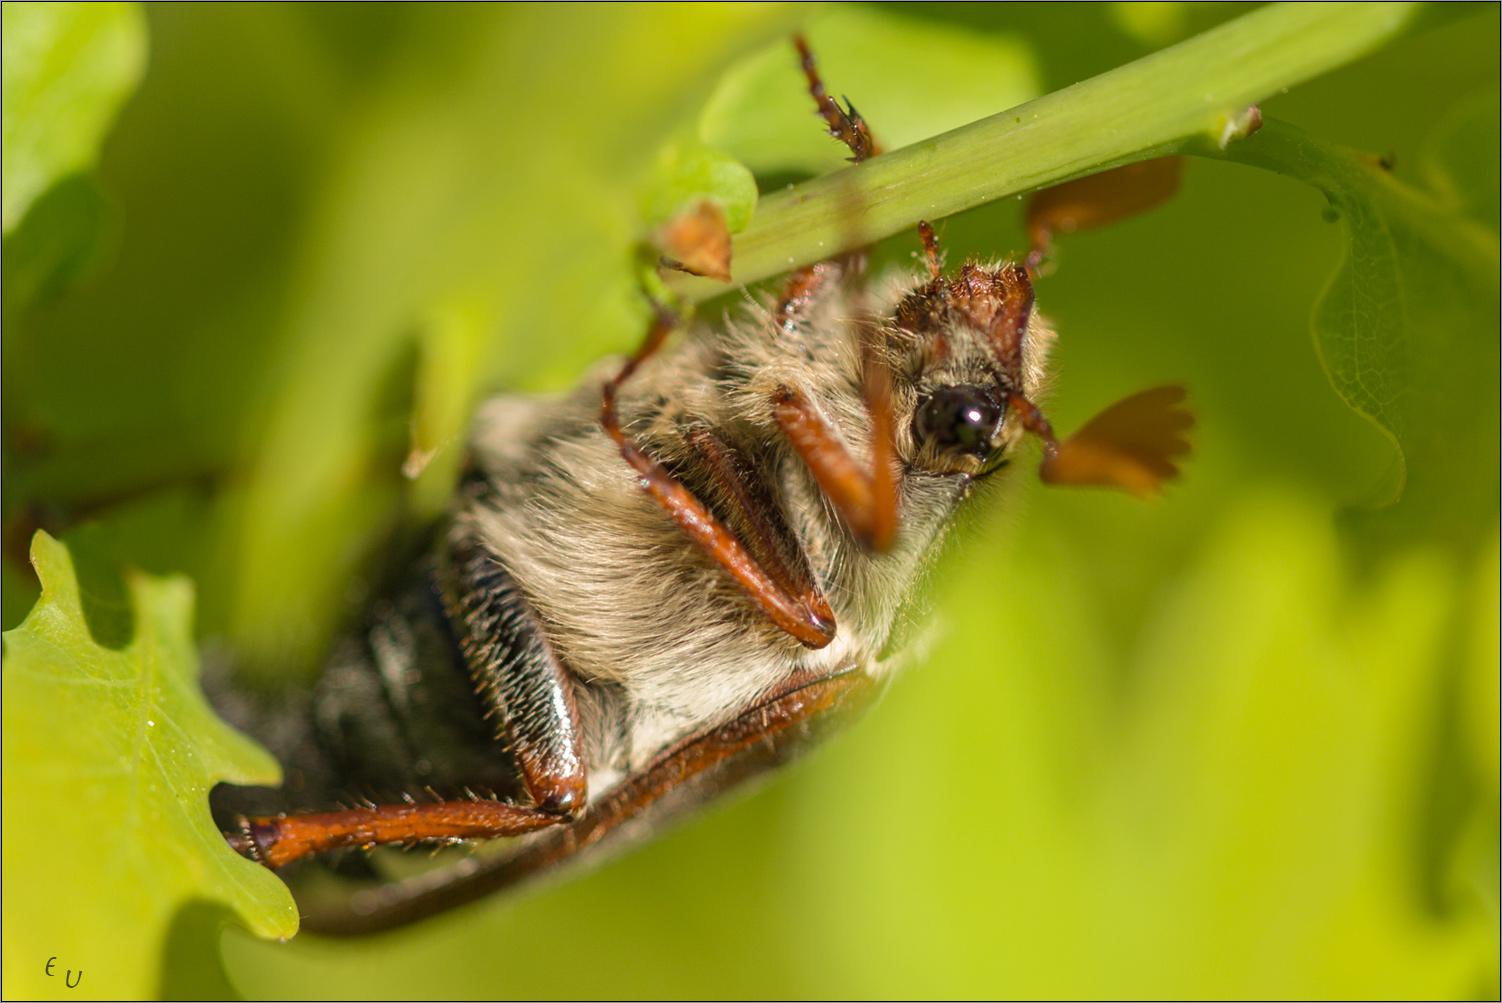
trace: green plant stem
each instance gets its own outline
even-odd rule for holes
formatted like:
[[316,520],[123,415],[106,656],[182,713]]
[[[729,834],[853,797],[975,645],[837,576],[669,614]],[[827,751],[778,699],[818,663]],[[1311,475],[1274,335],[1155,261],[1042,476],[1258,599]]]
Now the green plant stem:
[[[1140,60],[1007,111],[764,198],[749,226],[734,241],[732,270],[737,284],[752,283],[910,229],[921,219],[938,219],[997,199],[1167,152],[1187,137],[1220,132],[1228,116],[1283,90],[1361,57],[1402,33],[1421,5],[1410,3],[1350,3],[1346,4],[1284,4],[1264,8]],[[684,276],[671,280],[678,294],[697,301],[724,291],[725,284]]]

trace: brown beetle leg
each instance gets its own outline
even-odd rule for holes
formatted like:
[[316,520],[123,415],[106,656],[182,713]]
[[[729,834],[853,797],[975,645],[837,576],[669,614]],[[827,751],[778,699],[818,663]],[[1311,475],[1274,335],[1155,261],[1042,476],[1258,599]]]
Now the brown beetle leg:
[[[883,153],[868,125],[846,97],[844,110],[829,95],[818,69],[812,50],[801,32],[792,37],[807,84],[807,88],[818,113],[825,121],[829,135],[844,144],[853,154],[847,160],[858,164]],[[775,317],[784,331],[790,333],[794,330],[797,310],[824,278],[824,273],[830,261],[803,267],[789,277]],[[865,272],[869,246],[850,248],[830,260],[838,262],[843,279],[847,284]]]
[[239,819],[237,828],[224,835],[234,850],[273,869],[310,855],[344,847],[513,836],[576,818],[585,808],[587,784],[571,677],[551,651],[529,607],[498,560],[469,532],[461,530],[448,542],[436,577],[448,622],[481,700],[496,720],[497,738],[513,752],[532,806],[473,798],[374,806],[337,811]]
[[341,848],[516,836],[567,821],[566,817],[540,809],[481,799],[470,801],[443,801],[434,803],[375,806],[341,811],[242,819],[239,831],[225,834],[232,850],[273,869],[314,854]]
[[639,474],[641,486],[705,552],[717,561],[745,590],[775,625],[811,649],[827,646],[836,634],[836,625],[826,603],[816,607],[786,592],[749,552],[740,540],[656,460],[646,455],[621,429],[616,404],[619,387],[647,357],[657,350],[677,322],[672,312],[660,308],[653,326],[639,351],[629,359],[617,376],[604,384],[601,423],[628,464]]
[[805,38],[797,33],[792,39],[800,58],[800,64],[808,83],[808,90],[816,105],[819,113],[827,123],[830,135],[845,144],[852,151],[851,162],[859,163],[882,152],[864,120],[846,98],[846,108],[842,109],[828,94],[821,78],[812,52]]
[[1039,191],[1028,201],[1027,226],[1032,249],[1026,261],[1027,271],[1035,278],[1044,259],[1051,249],[1052,234],[1099,226],[1141,213],[1165,201],[1178,190],[1183,169],[1183,157],[1173,156],[1130,164]]
[[699,454],[726,499],[749,531],[742,535],[755,558],[767,571],[784,593],[798,597],[803,604],[827,619],[833,620],[833,613],[826,599],[818,589],[800,548],[777,513],[774,502],[762,492],[755,498],[751,494],[761,486],[758,480],[743,473],[744,459],[738,451],[709,429],[700,429],[688,434],[688,439]]
[[1017,415],[1024,430],[1037,436],[1044,442],[1045,457],[1050,458],[1058,451],[1059,445],[1051,424],[1036,405],[1023,395],[1015,393],[1008,396],[1008,407]]
[[931,223],[926,220],[920,220],[918,224],[918,230],[924,249],[926,262],[930,272],[930,278],[936,280],[942,277],[942,261],[935,232]]
[[707,801],[798,756],[863,712],[880,692],[880,685],[862,672],[852,671],[829,677],[795,679],[730,722],[680,742],[596,800],[578,820],[537,835],[514,854],[480,863],[437,886],[419,879],[372,890],[343,910],[305,913],[303,928],[323,934],[341,936],[364,935],[398,927],[518,884],[592,851],[604,852]]
[[872,471],[863,470],[834,428],[810,401],[792,389],[780,386],[773,399],[773,417],[818,484],[864,547],[876,552],[886,552],[894,541],[897,524],[897,480],[894,468],[893,423],[887,368],[868,357],[865,369],[866,405],[872,421]]
[[773,315],[774,321],[784,333],[792,333],[795,329],[800,314],[816,290],[823,284],[829,269],[828,262],[819,262],[794,271],[786,280]]
[[480,698],[497,726],[496,738],[512,751],[534,806],[554,816],[572,817],[582,810],[588,795],[582,736],[575,702],[573,677],[551,649],[531,607],[496,556],[483,545],[472,528],[461,524],[446,543],[437,581],[448,622]]
[[[872,420],[873,448],[871,473],[862,470],[833,428],[809,401],[786,387],[779,388],[773,399],[773,417],[862,545],[878,553],[889,549],[895,536],[897,516],[897,480],[892,468],[895,455],[888,371],[871,357],[868,345],[864,368],[864,385],[867,410]],[[828,274],[829,263],[821,263],[793,272],[786,282],[774,318],[786,333],[795,329],[798,313]],[[937,250],[931,227],[924,223],[931,265],[937,275]],[[811,73],[811,57],[805,60],[805,70]],[[800,51],[807,51],[799,38]]]

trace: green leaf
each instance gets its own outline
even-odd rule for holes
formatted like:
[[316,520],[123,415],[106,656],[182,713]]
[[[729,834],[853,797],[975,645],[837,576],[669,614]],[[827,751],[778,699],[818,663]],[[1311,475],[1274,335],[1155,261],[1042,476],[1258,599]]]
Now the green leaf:
[[[193,586],[183,578],[159,579],[131,572],[118,587],[81,584],[69,548],[39,531],[32,544],[32,561],[44,588],[41,599],[21,626],[4,634],[4,994],[10,998],[64,997],[64,971],[83,974],[75,994],[81,998],[141,998],[157,995],[162,953],[180,910],[211,904],[234,911],[247,928],[265,937],[289,937],[297,930],[297,914],[286,888],[268,871],[232,853],[209,816],[207,792],[219,780],[276,784],[280,771],[269,754],[216,719],[197,688],[197,656],[191,633]],[[44,970],[50,957],[57,959],[50,979]]]
[[37,200],[18,226],[4,236],[3,279],[4,310],[8,322],[19,317],[21,310],[35,302],[52,300],[97,266],[109,218],[108,203],[91,175],[79,174],[62,179]]
[[1188,4],[1180,2],[1113,2],[1108,5],[1112,21],[1126,34],[1141,42],[1155,47],[1169,44],[1182,38],[1188,19]]
[[1426,182],[1442,203],[1496,234],[1499,223],[1498,149],[1499,145],[1499,96],[1494,90],[1462,102],[1444,116],[1427,143],[1422,166]]
[[1315,305],[1312,322],[1316,348],[1334,389],[1354,410],[1373,421],[1397,446],[1397,471],[1374,503],[1389,506],[1411,488],[1400,520],[1385,520],[1380,535],[1411,535],[1418,524],[1465,548],[1474,547],[1495,521],[1498,496],[1493,473],[1497,466],[1499,284],[1497,231],[1477,223],[1477,212],[1496,204],[1498,170],[1496,97],[1488,103],[1474,104],[1441,132],[1426,167],[1437,188],[1433,194],[1405,185],[1373,159],[1330,148],[1291,126],[1272,121],[1250,139],[1231,144],[1223,156],[1292,176],[1318,187],[1329,200],[1328,218],[1339,220],[1346,240],[1341,262]]
[[725,212],[727,227],[731,233],[742,231],[750,220],[755,207],[758,193],[755,181],[748,168],[729,155],[692,140],[680,140],[667,143],[660,152],[651,176],[639,200],[642,221],[649,224],[659,223],[706,198],[715,200]]
[[422,521],[437,517],[449,502],[464,454],[464,437],[475,403],[477,389],[472,375],[484,354],[486,336],[493,328],[494,318],[488,311],[487,298],[482,294],[473,294],[436,307],[418,328],[418,357],[411,413],[408,452],[401,469],[411,483],[408,495],[415,519]]
[[1448,877],[1452,900],[1477,900],[1488,915],[1499,915],[1499,848],[1502,838],[1499,827],[1499,762],[1502,737],[1499,733],[1499,708],[1502,704],[1502,659],[1499,654],[1499,541],[1495,526],[1490,541],[1483,545],[1471,582],[1465,645],[1456,697],[1458,711],[1458,738],[1474,779],[1476,795],[1470,802],[1470,818],[1455,851]]
[[145,68],[147,41],[144,17],[137,3],[45,3],[15,2],[3,5],[3,200],[3,230],[8,234],[37,197],[62,176],[91,166],[115,113],[138,82]]
[[1469,634],[1462,683],[1464,717],[1462,728],[1469,754],[1477,768],[1480,788],[1497,795],[1499,780],[1499,749],[1502,745],[1502,736],[1499,732],[1499,669],[1502,665],[1499,655],[1499,542],[1495,534],[1482,549],[1472,584]]

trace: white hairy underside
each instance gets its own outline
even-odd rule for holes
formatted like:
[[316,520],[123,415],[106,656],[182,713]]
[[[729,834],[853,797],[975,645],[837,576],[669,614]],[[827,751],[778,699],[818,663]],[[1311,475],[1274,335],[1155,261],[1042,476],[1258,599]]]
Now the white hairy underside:
[[[836,617],[839,632],[827,648],[811,651],[775,627],[725,571],[699,549],[648,494],[598,423],[601,383],[614,364],[602,365],[568,398],[496,397],[480,408],[471,442],[475,459],[499,496],[497,505],[463,509],[457,518],[472,521],[530,601],[555,652],[581,681],[612,683],[624,696],[624,726],[616,733],[584,712],[593,793],[620,770],[636,770],[681,737],[730,720],[799,669],[822,673],[855,669],[880,677],[892,662],[880,657],[894,624],[967,487],[963,478],[906,472],[901,480],[899,535],[891,552],[875,556],[858,548],[798,457],[786,447],[772,422],[771,391],[784,384],[814,400],[862,462],[868,454],[870,423],[860,389],[860,353],[848,299],[834,294],[816,303],[793,333],[778,329],[759,307],[714,329],[696,328],[674,349],[649,363],[623,388],[622,411],[628,432],[656,456],[677,446],[679,422],[688,419],[739,432],[769,449],[784,512]],[[1028,392],[1036,390],[1051,334],[1034,318],[1027,368]],[[718,361],[733,356],[748,376],[730,388],[710,377]],[[895,416],[902,455],[911,412]],[[889,286],[893,297],[910,287],[910,281]]]

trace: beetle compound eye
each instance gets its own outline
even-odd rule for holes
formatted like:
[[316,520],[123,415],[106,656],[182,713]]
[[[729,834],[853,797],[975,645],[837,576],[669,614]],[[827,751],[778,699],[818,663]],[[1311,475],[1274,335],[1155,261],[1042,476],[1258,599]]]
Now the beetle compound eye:
[[941,451],[967,453],[985,457],[991,452],[993,436],[1005,412],[1005,405],[994,400],[990,395],[975,387],[957,386],[938,389],[920,403],[914,419],[914,433],[919,442],[932,444]]

